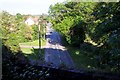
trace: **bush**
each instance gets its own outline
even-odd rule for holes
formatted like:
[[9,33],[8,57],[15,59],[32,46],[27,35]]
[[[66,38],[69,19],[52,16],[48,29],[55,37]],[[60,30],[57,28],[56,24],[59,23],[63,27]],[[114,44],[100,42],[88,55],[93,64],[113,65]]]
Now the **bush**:
[[33,31],[32,36],[33,36],[33,40],[37,40],[38,38],[38,27],[35,25],[32,26]]
[[86,54],[86,55],[91,56],[98,55],[99,54],[98,51],[99,49],[95,46],[91,45],[93,44],[87,43],[83,43],[82,45],[81,43],[80,49],[84,51]]

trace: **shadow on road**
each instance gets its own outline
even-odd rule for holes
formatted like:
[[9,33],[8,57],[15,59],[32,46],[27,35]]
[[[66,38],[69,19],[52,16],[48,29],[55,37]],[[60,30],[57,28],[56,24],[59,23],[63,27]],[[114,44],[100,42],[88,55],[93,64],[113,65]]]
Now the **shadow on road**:
[[31,60],[39,60],[44,58],[44,49],[40,49],[40,54],[39,52],[39,48],[33,48],[31,49],[32,53],[30,54],[25,54],[28,59]]
[[69,54],[67,51],[67,50],[56,49],[52,48],[45,48],[45,53],[44,58],[46,63],[47,63],[52,67],[62,67],[72,69],[75,67],[73,62],[71,58],[68,54]]

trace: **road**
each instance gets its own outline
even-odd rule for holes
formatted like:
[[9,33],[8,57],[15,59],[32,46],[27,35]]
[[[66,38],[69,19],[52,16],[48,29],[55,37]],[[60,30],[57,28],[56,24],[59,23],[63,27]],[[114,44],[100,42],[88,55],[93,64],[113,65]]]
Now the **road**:
[[45,57],[45,62],[49,64],[50,66],[55,67],[59,67],[62,66],[60,67],[70,68],[71,69],[75,67],[74,63],[68,52],[64,46],[62,46],[61,38],[60,37],[59,33],[55,31],[51,28],[48,26],[47,29],[46,36],[47,42],[45,50],[45,54],[44,59]]

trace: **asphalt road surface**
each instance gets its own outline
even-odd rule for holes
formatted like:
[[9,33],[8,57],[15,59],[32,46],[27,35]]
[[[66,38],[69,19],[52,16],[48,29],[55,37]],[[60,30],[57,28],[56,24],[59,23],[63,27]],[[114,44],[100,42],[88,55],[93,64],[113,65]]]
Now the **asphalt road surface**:
[[47,29],[46,36],[47,42],[45,50],[45,54],[44,59],[45,57],[45,62],[49,64],[50,66],[54,67],[58,67],[62,66],[68,68],[74,68],[75,66],[73,61],[65,47],[63,46],[62,45],[61,39],[59,33],[55,31],[51,28],[48,26],[47,25]]

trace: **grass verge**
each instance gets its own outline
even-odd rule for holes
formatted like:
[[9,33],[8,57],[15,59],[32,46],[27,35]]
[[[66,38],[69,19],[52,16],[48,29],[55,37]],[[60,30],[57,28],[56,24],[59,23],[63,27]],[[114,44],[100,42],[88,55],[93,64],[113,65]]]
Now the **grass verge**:
[[[39,40],[35,40],[35,41],[26,42],[22,43],[20,43],[20,45],[33,46],[39,46]],[[46,40],[42,39],[41,40],[41,46],[45,46],[46,44]]]
[[[41,53],[39,55],[39,48],[22,48],[21,46],[21,50],[24,55],[29,59],[36,60],[40,60],[38,59],[43,58],[44,53],[44,49],[41,49]],[[34,41],[22,43],[20,43],[20,45],[29,46],[39,46],[39,40],[36,40]],[[45,46],[46,44],[46,40],[42,39],[41,40],[41,46]]]
[[[68,43],[66,41],[63,35],[61,38],[62,40],[63,45],[64,43],[64,47],[65,45],[67,49],[75,64],[77,68],[90,69],[95,69],[97,65],[96,62],[97,61],[93,59],[93,58],[86,55],[85,56],[85,52],[79,48],[74,47],[70,47]],[[88,52],[88,54],[89,54],[89,53]]]
[[39,49],[37,48],[32,49],[34,48],[21,48],[21,50],[25,56],[29,59],[35,60],[39,60],[39,59],[44,57],[44,49],[40,49],[41,51],[41,53],[39,53]]
[[84,51],[83,51],[78,48],[73,47],[69,47],[67,48],[69,53],[73,60],[76,65],[77,68],[81,68],[94,69],[96,68],[96,61],[91,57],[86,56],[84,53]]

